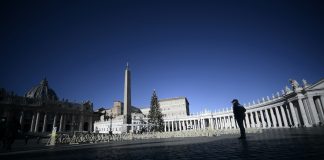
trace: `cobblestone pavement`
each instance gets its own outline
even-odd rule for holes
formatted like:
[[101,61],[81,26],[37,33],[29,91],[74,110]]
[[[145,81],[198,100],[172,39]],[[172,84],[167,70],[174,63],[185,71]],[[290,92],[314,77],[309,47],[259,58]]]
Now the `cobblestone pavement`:
[[151,140],[129,141],[100,144],[92,144],[73,146],[68,145],[64,146],[56,146],[52,148],[44,147],[42,148],[38,147],[29,149],[12,151],[13,152],[0,153],[0,159],[28,159],[39,160],[66,159],[70,160],[83,159],[107,159],[144,160],[155,159],[159,160],[172,159],[182,160],[193,159],[281,159],[291,159],[295,160],[304,159],[323,159],[324,155],[324,127],[318,127],[316,128],[286,129],[271,129],[265,130],[260,134],[248,134],[246,140],[238,140],[236,135],[227,135],[215,137],[181,138],[157,139]]

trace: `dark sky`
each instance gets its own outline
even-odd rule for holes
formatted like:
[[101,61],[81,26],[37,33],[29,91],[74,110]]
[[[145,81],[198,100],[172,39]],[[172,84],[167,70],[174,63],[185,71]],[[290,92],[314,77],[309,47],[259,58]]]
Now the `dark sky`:
[[55,90],[59,97],[79,102],[85,100],[91,100],[96,107],[111,106],[114,100],[123,100],[124,69],[127,61],[129,62],[132,74],[132,103],[136,106],[149,106],[152,91],[156,88],[159,98],[168,98],[182,96],[187,97],[190,103],[191,112],[198,112],[206,108],[212,110],[230,106],[230,101],[234,98],[238,98],[243,103],[269,96],[289,85],[288,78],[297,79],[301,84],[302,77],[314,84],[323,77],[324,65],[324,4],[320,1],[191,1],[104,1],[100,2],[84,1],[10,1],[6,0],[0,2],[0,13],[1,17],[0,34],[1,39],[0,50],[1,55],[0,86],[22,95],[46,76],[50,86]]

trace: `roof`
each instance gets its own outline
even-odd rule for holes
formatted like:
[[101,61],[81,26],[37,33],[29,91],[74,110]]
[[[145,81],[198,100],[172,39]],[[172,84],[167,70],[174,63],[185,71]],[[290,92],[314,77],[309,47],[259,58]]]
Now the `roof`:
[[176,100],[185,99],[187,102],[187,98],[185,97],[176,97],[172,98],[160,99],[159,102],[164,101]]
[[42,80],[39,85],[36,86],[29,90],[25,95],[28,98],[40,99],[47,100],[58,100],[58,98],[54,90],[52,89],[48,86],[48,82],[45,77],[45,79]]

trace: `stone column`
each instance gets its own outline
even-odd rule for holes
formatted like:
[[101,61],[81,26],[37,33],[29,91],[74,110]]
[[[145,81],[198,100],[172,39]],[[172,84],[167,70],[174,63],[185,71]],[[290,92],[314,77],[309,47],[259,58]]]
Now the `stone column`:
[[[62,131],[65,132],[66,130],[66,123],[68,116],[68,114],[64,114],[63,117],[63,124]],[[90,124],[88,124],[88,130],[89,132],[89,128]]]
[[277,128],[277,124],[275,116],[273,110],[273,108],[270,108],[270,112],[273,125],[274,128]]
[[289,127],[288,126],[286,115],[284,110],[284,106],[279,106],[283,120],[282,118],[283,122],[283,126],[284,125],[283,127]]
[[320,97],[321,105],[321,109],[324,117],[324,96],[320,96],[319,99]]
[[233,129],[236,129],[236,127],[234,115],[232,115],[232,121]]
[[171,132],[171,126],[170,121],[166,122],[168,123],[168,127],[166,128],[168,128],[168,132]]
[[[289,108],[288,103],[286,106],[285,104],[284,110],[285,110],[287,114],[286,113],[287,117],[287,121],[290,126],[292,126],[292,116],[290,112],[289,111],[288,106]],[[288,125],[288,127],[289,127],[289,126]]]
[[234,121],[235,127],[237,130],[239,128],[236,120],[235,121],[235,117],[233,117]]
[[278,108],[278,106],[275,106],[275,110],[273,111],[275,116],[276,119],[277,117],[277,121],[278,127],[282,128],[282,123],[280,115]]
[[79,129],[79,131],[83,131],[84,117],[84,115],[80,115]]
[[251,112],[251,128],[256,128],[256,125],[254,119],[254,112]]
[[180,121],[180,131],[184,131],[185,130],[184,127],[184,121]]
[[35,114],[33,112],[32,119],[30,128],[30,132],[33,132],[34,130],[35,116]]
[[166,122],[164,122],[164,132],[166,132]]
[[265,117],[263,113],[263,110],[260,110],[261,120],[262,124],[262,128],[266,128]]
[[75,114],[72,114],[72,121],[71,128],[71,132],[74,132],[75,124]]
[[35,127],[34,132],[37,133],[38,132],[39,120],[40,113],[38,112],[37,112],[35,124]]
[[223,117],[219,117],[220,127],[220,129],[223,129]]
[[215,120],[215,129],[218,129],[218,117],[216,117]]
[[184,122],[184,126],[185,130],[188,130],[188,121],[186,119]]
[[230,114],[228,117],[229,119],[229,123],[230,129],[233,129],[233,125],[232,121],[233,123],[232,116]]
[[167,131],[170,132],[170,121],[167,121]]
[[63,114],[61,114],[60,119],[59,132],[62,132],[63,131],[62,127],[63,129]]
[[216,122],[216,129],[219,129],[220,122],[219,121],[219,117],[216,117],[215,122],[216,120],[215,124]]
[[[275,109],[275,115],[277,118],[279,125],[280,128],[282,128],[282,122],[280,114],[278,108],[278,106],[276,106]],[[280,106],[279,105],[279,107],[280,107]]]
[[298,102],[302,117],[304,124],[306,127],[310,127],[311,126],[308,122],[308,120],[306,116],[305,108],[302,101],[301,97],[298,97]]
[[224,129],[227,129],[227,121],[226,116],[223,117],[224,121],[223,120],[224,123]]
[[226,116],[227,124],[226,122],[227,126],[226,129],[229,129],[230,127],[230,117],[228,116]]
[[320,99],[321,98],[316,97],[315,100],[315,105],[317,108],[318,113],[320,121],[323,122],[324,122],[324,118],[322,106]]
[[90,114],[89,121],[89,129],[87,129],[91,132],[93,132],[93,121],[92,123],[93,120],[91,115]]
[[289,101],[289,105],[292,116],[292,121],[295,127],[298,127],[298,121],[296,116],[297,116],[293,105],[292,102]]
[[265,112],[267,120],[267,128],[270,128],[271,126],[271,122],[269,114],[268,109],[265,109]]
[[42,132],[44,133],[46,130],[47,117],[47,113],[45,113],[44,116],[43,125]]
[[195,130],[195,120],[190,120],[192,127],[193,130]]
[[234,125],[234,121],[233,116],[229,116],[230,122],[230,129],[234,129],[235,128]]
[[196,128],[195,119],[192,120],[193,129],[195,130]]
[[191,128],[191,129],[195,129],[194,128],[193,120],[189,120]]
[[175,127],[174,126],[174,121],[172,119],[171,124],[172,130],[173,132]]
[[53,123],[53,128],[57,126],[56,125],[57,115],[55,113]]
[[245,118],[247,127],[245,128],[250,128],[252,126],[250,126],[249,113],[246,113],[246,117]]
[[180,121],[176,121],[175,123],[176,131],[180,130],[181,125],[180,127]]
[[312,116],[314,119],[314,124],[317,125],[319,124],[320,120],[319,121],[319,116],[316,110],[314,101],[312,97],[310,96],[308,96],[308,100],[310,107]]
[[306,116],[308,120],[308,122],[311,126],[313,124],[314,120],[311,114],[310,106],[309,106],[307,98],[306,99],[302,99],[302,102],[305,108]]
[[187,120],[186,121],[187,126],[186,127],[188,131],[189,129],[190,123],[189,122],[191,121]]
[[23,124],[24,120],[23,122],[24,118],[24,113],[25,112],[21,111],[20,120],[19,118],[19,123],[21,126],[21,128],[23,128]]
[[256,128],[260,128],[260,123],[258,111],[255,111],[256,127]]

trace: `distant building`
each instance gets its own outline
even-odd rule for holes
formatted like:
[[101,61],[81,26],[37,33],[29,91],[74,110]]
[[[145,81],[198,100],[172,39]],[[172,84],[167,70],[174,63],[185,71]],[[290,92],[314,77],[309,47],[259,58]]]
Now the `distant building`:
[[9,121],[19,121],[23,132],[38,133],[43,133],[52,131],[53,127],[57,127],[58,132],[86,131],[93,131],[93,121],[94,116],[93,111],[93,104],[89,101],[81,103],[74,103],[67,100],[59,100],[59,99],[54,90],[50,88],[46,79],[43,79],[40,84],[35,86],[26,93],[25,96],[17,96],[12,93],[8,93],[5,89],[1,89],[0,94],[0,116],[5,118]]
[[[122,133],[123,121],[123,102],[115,101],[113,107],[106,109],[102,108],[97,111],[101,113],[100,120],[95,122],[94,127],[95,132],[104,133],[109,133],[110,129],[114,134],[118,134]],[[184,97],[177,98],[173,98],[163,99],[159,100],[160,106],[164,119],[180,117],[185,117],[189,115],[189,104],[188,100]],[[148,107],[140,109],[132,106],[131,111],[131,132],[139,132],[143,129],[146,129],[148,122],[148,115],[150,108]]]
[[[189,107],[189,103],[186,97],[178,97],[176,98],[171,98],[163,99],[159,100],[160,108],[164,118],[180,117],[187,116],[190,114]],[[148,107],[140,109],[141,111],[145,116],[145,117],[148,115],[150,108],[151,107]]]

